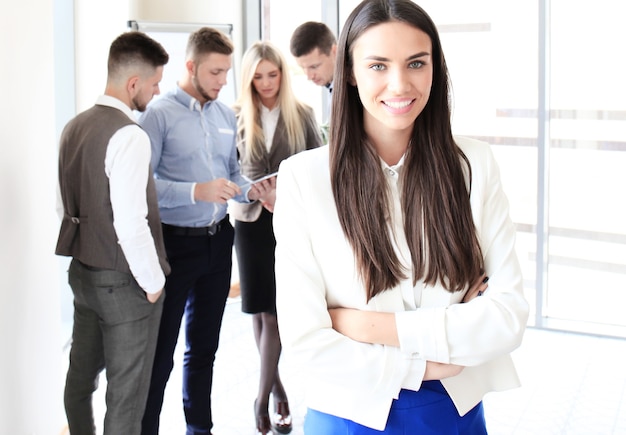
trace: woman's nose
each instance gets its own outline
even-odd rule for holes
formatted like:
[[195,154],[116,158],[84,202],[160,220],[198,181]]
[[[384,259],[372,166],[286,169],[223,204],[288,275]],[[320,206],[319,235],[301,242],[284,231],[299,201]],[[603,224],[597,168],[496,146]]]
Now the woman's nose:
[[387,86],[389,90],[397,94],[401,94],[407,91],[410,87],[408,75],[406,70],[399,68],[393,68],[389,70],[388,79],[388,84]]

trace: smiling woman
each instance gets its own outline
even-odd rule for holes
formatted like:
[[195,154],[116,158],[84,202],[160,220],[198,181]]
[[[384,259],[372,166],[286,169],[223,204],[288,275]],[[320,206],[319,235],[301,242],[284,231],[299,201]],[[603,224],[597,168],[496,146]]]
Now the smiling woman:
[[[356,87],[364,109],[364,125],[370,140],[376,151],[387,164],[396,165],[406,150],[415,120],[425,107],[430,95],[433,73],[431,40],[427,34],[414,26],[401,22],[387,22],[375,26],[360,36],[355,42],[352,51],[354,79],[350,83]],[[407,43],[388,45],[388,42],[402,39]]]
[[426,12],[410,0],[364,0],[348,17],[337,46],[329,146],[285,159],[279,170],[275,211],[277,307],[280,335],[286,351],[303,366],[308,383],[305,433],[348,434],[460,433],[478,435],[487,433],[481,399],[486,392],[518,387],[517,376],[509,355],[521,342],[529,310],[522,293],[522,279],[514,248],[515,229],[508,215],[508,202],[502,190],[498,170],[488,144],[451,135],[448,74],[437,29]]

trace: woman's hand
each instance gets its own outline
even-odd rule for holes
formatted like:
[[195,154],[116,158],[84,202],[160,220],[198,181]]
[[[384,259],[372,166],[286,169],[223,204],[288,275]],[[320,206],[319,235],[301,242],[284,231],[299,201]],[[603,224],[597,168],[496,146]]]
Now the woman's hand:
[[276,181],[276,176],[270,178],[256,183],[252,185],[250,190],[248,193],[248,198],[252,201],[259,200],[271,194],[273,190],[275,195]]
[[427,361],[425,374],[423,380],[439,380],[455,376],[461,373],[464,367],[459,365],[451,364],[440,363],[431,361]]
[[487,290],[489,277],[483,273],[476,281],[467,291],[462,301],[464,303],[468,302],[477,297],[482,295],[486,288]]
[[269,211],[273,213],[276,199],[276,189],[274,188],[261,198],[259,199],[264,207]]

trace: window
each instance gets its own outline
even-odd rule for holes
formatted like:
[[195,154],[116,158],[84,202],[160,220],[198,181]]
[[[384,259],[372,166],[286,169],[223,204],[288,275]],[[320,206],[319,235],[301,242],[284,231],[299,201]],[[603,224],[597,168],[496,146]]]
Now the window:
[[271,31],[268,39],[278,46],[287,60],[292,76],[292,85],[297,97],[313,108],[319,122],[322,123],[322,88],[309,81],[303,71],[296,63],[290,52],[289,46],[292,33],[299,25],[307,21],[322,21],[322,0],[313,0],[305,2],[296,2],[289,0],[271,0],[269,15]]
[[[536,326],[626,336],[626,320],[622,308],[626,302],[626,201],[620,187],[626,185],[626,145],[624,133],[626,129],[626,66],[618,54],[617,42],[626,40],[626,30],[619,22],[623,7],[610,0],[595,2],[592,7],[563,0],[540,2],[483,0],[469,4],[460,0],[441,2],[427,0],[420,2],[438,24],[451,76],[453,93],[453,128],[456,134],[478,137],[491,143],[500,165],[504,185],[511,204],[511,215],[518,228],[517,250],[524,272],[526,296],[535,310],[531,320]],[[540,99],[547,101],[547,151],[539,143]],[[539,7],[548,4],[546,38],[540,41],[541,27]],[[539,92],[543,74],[540,70],[540,42],[545,49],[545,96]],[[547,242],[545,267],[536,265],[537,253],[543,239]],[[546,211],[547,232],[543,233],[536,223],[543,207]],[[539,177],[541,156],[546,156],[546,178]]]
[[[506,1],[420,0],[419,4],[429,13],[438,26],[452,81],[453,129],[456,134],[476,137],[490,143],[499,162],[503,183],[511,205],[511,216],[517,227],[517,251],[523,269],[526,295],[532,308],[530,323],[536,326],[626,337],[626,319],[622,307],[626,305],[626,202],[623,191],[626,181],[626,64],[622,59],[619,43],[626,40],[626,29],[621,22],[625,7],[612,0],[598,0],[591,5],[564,0]],[[338,7],[340,26],[360,0],[312,2],[310,11],[303,15],[304,3],[296,7],[286,0],[272,0],[272,22],[286,23],[284,32],[272,26],[272,40],[288,43],[291,32],[300,22],[321,17],[320,9]],[[306,81],[297,68],[294,72],[301,79],[303,89]],[[313,90],[307,100],[314,97],[321,101]]]

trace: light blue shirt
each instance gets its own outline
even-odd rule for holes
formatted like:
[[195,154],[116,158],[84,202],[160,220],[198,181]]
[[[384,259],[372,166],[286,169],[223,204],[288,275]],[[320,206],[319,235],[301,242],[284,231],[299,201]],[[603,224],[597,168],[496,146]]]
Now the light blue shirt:
[[[194,200],[193,195],[195,184],[221,178],[228,179],[239,185],[246,183],[240,172],[236,146],[236,120],[233,110],[219,101],[208,102],[204,105],[177,86],[175,90],[151,102],[138,121],[150,137],[152,151],[151,162],[155,178],[161,221],[167,224],[186,227],[202,227],[218,222],[226,216],[228,205]],[[239,202],[247,202],[249,187],[242,190],[242,194],[232,199]]]

